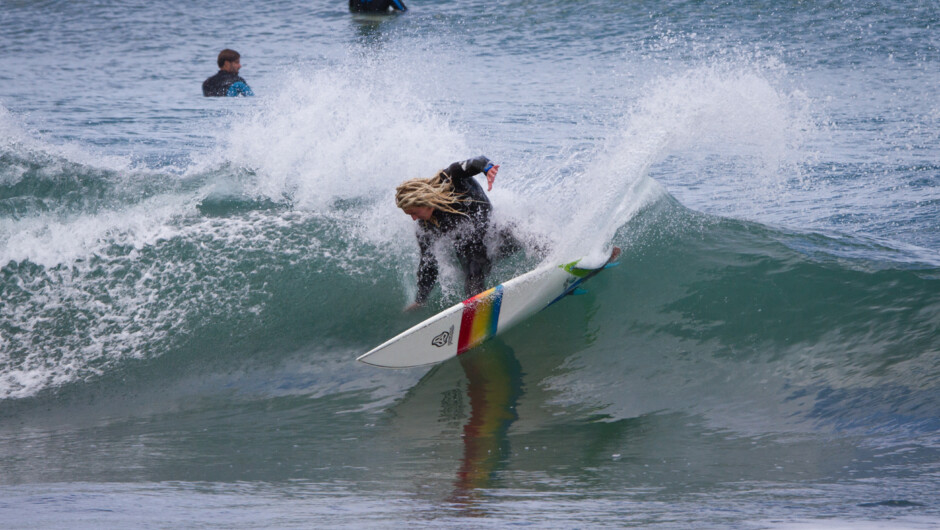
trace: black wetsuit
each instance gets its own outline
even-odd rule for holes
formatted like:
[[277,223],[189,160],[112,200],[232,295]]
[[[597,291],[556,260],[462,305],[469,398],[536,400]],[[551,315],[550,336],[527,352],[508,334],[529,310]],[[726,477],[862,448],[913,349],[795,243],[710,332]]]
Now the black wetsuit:
[[218,73],[205,80],[202,87],[204,97],[224,97],[228,96],[232,97],[241,95],[250,96],[254,95],[252,91],[243,78],[236,74],[227,72],[220,70]]
[[447,212],[435,209],[431,221],[418,220],[417,237],[420,249],[420,261],[418,271],[418,292],[416,298],[416,303],[425,303],[438,277],[438,266],[432,248],[435,242],[444,237],[452,239],[457,258],[464,270],[466,295],[471,296],[483,291],[485,278],[493,263],[488,255],[484,239],[489,229],[492,206],[482,187],[473,177],[492,165],[485,156],[451,164],[443,172],[463,201],[452,206],[464,215]]
[[407,8],[402,0],[349,0],[349,10],[354,13],[387,13],[390,8],[404,12]]

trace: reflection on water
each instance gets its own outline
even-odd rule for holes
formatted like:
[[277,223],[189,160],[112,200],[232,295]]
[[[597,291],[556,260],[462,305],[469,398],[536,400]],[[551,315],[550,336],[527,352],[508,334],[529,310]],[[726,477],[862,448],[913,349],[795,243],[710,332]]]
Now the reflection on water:
[[499,471],[507,466],[511,453],[508,430],[517,417],[517,404],[523,393],[522,370],[513,350],[506,345],[493,342],[489,347],[476,350],[460,357],[460,362],[468,381],[467,392],[470,403],[470,415],[463,429],[463,456],[451,501],[472,507],[480,489],[492,487]]

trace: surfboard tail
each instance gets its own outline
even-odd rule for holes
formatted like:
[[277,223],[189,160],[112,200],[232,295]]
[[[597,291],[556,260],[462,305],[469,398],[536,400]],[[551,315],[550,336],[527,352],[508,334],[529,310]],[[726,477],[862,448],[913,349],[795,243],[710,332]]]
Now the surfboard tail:
[[623,251],[617,246],[613,247],[609,256],[603,265],[596,268],[583,268],[576,266],[581,260],[576,261],[563,266],[564,269],[571,274],[579,277],[585,279],[588,277],[595,275],[601,270],[619,265],[617,261]]

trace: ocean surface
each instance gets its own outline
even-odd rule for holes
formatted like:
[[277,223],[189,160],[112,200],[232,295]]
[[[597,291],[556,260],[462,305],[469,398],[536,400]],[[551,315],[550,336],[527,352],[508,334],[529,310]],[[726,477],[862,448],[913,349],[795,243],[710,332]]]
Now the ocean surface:
[[[352,16],[345,1],[282,1],[0,0],[0,525],[4,528],[615,528],[937,528],[940,514],[940,3],[925,1],[408,1],[409,12],[389,17]],[[527,248],[496,265],[491,286],[546,262],[601,255],[615,245],[624,248],[621,264],[588,282],[588,294],[567,298],[472,352],[434,367],[387,371],[355,362],[355,357],[463,297],[459,269],[447,260],[429,308],[404,314],[415,293],[417,254],[413,222],[392,203],[396,184],[482,153],[502,165],[491,196],[498,222],[512,224]],[[254,98],[202,98],[201,85],[223,47],[238,49]]]

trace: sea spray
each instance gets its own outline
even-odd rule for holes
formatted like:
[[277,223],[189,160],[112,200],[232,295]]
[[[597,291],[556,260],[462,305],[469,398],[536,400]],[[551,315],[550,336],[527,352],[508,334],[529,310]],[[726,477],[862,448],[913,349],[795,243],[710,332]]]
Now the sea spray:
[[[769,183],[779,181],[800,157],[799,148],[804,132],[805,118],[798,94],[788,95],[777,88],[758,70],[733,64],[714,64],[657,79],[647,84],[644,97],[635,102],[623,120],[622,129],[610,137],[581,175],[568,180],[549,193],[579,213],[569,225],[563,253],[572,254],[601,246],[647,202],[662,193],[661,185],[650,179],[651,173],[660,171],[660,164],[671,156],[684,161],[690,160],[687,153],[696,153],[690,166],[683,169],[684,173],[696,172],[695,181],[709,180],[710,188],[726,187],[747,198],[754,189],[765,193]],[[727,169],[731,163],[745,166],[711,176],[710,166],[716,159],[723,159],[718,165]]]

